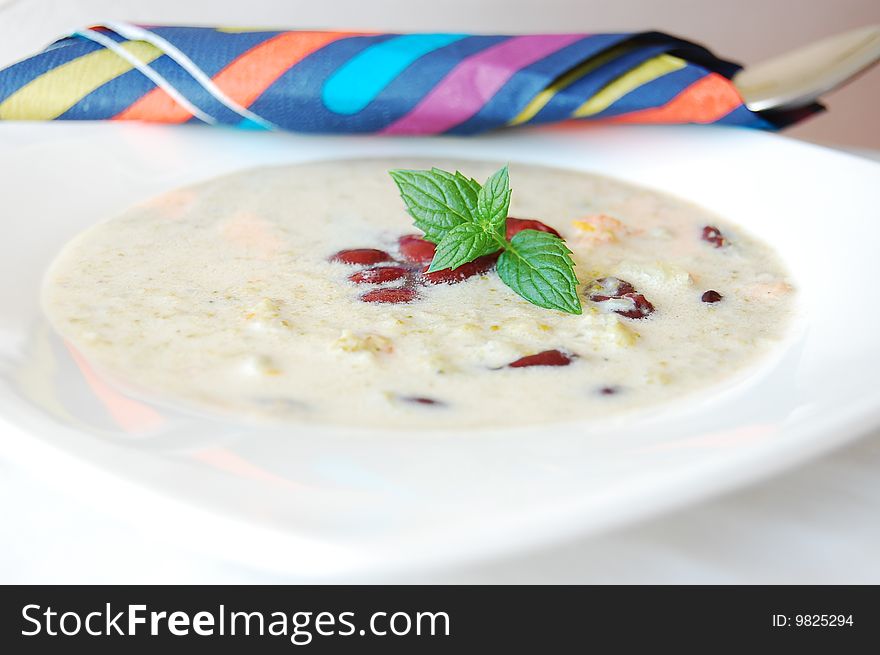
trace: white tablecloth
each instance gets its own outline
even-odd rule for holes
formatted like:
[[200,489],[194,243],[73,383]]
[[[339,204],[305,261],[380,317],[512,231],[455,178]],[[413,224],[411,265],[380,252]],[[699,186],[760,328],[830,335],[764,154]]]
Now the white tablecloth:
[[[880,435],[879,431],[842,450],[762,484],[620,530],[535,551],[452,569],[414,572],[403,578],[378,582],[717,583],[750,582],[880,583]],[[109,517],[98,507],[73,499],[45,480],[34,478],[0,452],[0,583],[100,582],[157,583],[296,582],[231,562],[213,560],[177,544],[158,540],[131,522]],[[30,2],[26,0],[0,0],[0,66],[40,47],[67,29],[104,18],[148,19],[139,2]],[[177,14],[165,20],[242,23],[237,17],[217,18],[217,2],[210,16],[198,21],[200,3],[159,3],[149,19],[162,20],[177,5]],[[280,22],[258,12],[252,23],[268,24]],[[861,153],[879,159],[880,153]]]

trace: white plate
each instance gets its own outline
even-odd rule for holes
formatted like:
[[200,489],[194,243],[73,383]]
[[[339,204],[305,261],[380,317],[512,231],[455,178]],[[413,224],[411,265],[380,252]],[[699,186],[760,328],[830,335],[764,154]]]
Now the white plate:
[[[724,128],[623,128],[511,133],[475,139],[415,139],[331,138],[117,124],[4,124],[0,126],[0,188],[6,232],[0,247],[4,276],[0,297],[0,413],[0,445],[12,456],[95,503],[207,555],[226,557],[280,572],[326,579],[444,564],[554,541],[643,517],[762,477],[839,445],[880,423],[880,305],[877,301],[880,165],[771,135]],[[42,274],[60,246],[82,229],[154,194],[240,168],[313,159],[411,154],[533,162],[598,172],[686,197],[744,226],[778,247],[798,286],[800,312],[789,337],[774,356],[728,384],[668,408],[629,419],[500,432],[385,434],[318,428],[265,429],[196,416],[124,396],[79,365],[41,317],[38,299]]]

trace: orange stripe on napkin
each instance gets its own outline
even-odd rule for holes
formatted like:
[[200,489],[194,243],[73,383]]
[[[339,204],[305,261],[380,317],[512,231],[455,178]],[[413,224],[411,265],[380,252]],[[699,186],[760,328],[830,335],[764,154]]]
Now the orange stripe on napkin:
[[[315,32],[285,32],[269,39],[247,51],[231,62],[212,78],[221,90],[240,105],[247,107],[288,69],[309,55],[336,40],[351,36],[358,36],[363,33]],[[191,118],[190,112],[176,103],[163,89],[156,87],[125,110],[114,116],[114,120],[147,120],[171,123],[181,123]]]
[[716,73],[711,73],[687,87],[666,104],[660,107],[636,111],[602,120],[603,123],[712,123],[728,114],[742,104],[742,99],[729,80]]

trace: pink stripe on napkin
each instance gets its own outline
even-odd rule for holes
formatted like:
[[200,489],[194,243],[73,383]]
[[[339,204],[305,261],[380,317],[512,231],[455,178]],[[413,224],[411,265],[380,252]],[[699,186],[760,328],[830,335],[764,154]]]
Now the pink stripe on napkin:
[[411,134],[442,133],[475,115],[518,71],[584,37],[584,35],[529,35],[512,37],[462,61],[409,112],[383,130],[384,134]]

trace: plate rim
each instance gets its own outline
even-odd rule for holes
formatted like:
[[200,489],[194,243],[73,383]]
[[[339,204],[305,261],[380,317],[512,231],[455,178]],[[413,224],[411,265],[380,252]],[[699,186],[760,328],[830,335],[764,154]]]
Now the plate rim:
[[[719,470],[691,474],[693,478],[705,478],[698,494],[685,492],[684,488],[694,488],[694,480],[678,476],[677,484],[667,483],[664,501],[656,501],[649,507],[627,513],[618,508],[618,520],[586,521],[582,515],[578,523],[571,520],[571,507],[567,519],[560,516],[552,531],[546,525],[529,533],[529,539],[520,538],[508,549],[499,549],[499,540],[481,550],[473,548],[454,554],[453,559],[459,562],[481,559],[491,554],[511,553],[581,536],[592,535],[716,496],[761,480],[804,463],[854,441],[880,426],[880,391],[840,419],[825,421],[833,425],[811,427],[809,439],[798,438],[798,444],[810,446],[794,454],[783,440],[765,448],[748,450],[721,466],[726,475],[718,475]],[[11,434],[19,437],[18,448],[11,446],[8,450],[28,460],[41,449],[39,447],[28,454],[22,444],[48,448],[37,459],[56,456],[59,470],[69,470],[68,466],[75,463],[90,470],[89,479],[101,479],[109,483],[110,477],[126,485],[135,485],[150,496],[165,497],[162,490],[129,480],[90,461],[57,447],[25,430],[2,415],[0,421],[3,440]],[[398,573],[416,568],[441,566],[450,563],[450,551],[446,549],[441,557],[429,556],[416,557],[384,569],[375,562],[370,563],[370,572],[383,574]],[[874,167],[873,173],[880,173],[880,164],[814,144],[796,141],[780,135],[761,135],[761,138],[781,139],[790,145],[850,159]],[[223,530],[232,529],[229,517],[191,505],[184,505],[166,496],[178,505],[177,510],[195,511],[202,529],[202,521],[219,520]],[[290,535],[269,528],[267,535],[286,544],[286,555],[277,559],[277,565],[289,559]],[[256,528],[253,522],[235,517],[233,524],[246,526],[250,532]],[[836,439],[827,439],[822,437],[832,428],[839,433]],[[539,524],[539,520],[532,517],[519,523]],[[512,526],[507,531],[520,532],[523,526]],[[728,130],[736,128],[700,128],[700,130]],[[740,470],[743,464],[753,464],[753,469]],[[629,500],[620,496],[616,502],[626,504]],[[8,398],[0,395],[0,401],[6,407]],[[7,126],[0,124],[0,139]],[[670,488],[679,488],[677,493],[669,494]],[[236,551],[230,551],[236,560],[240,559]],[[778,452],[786,453],[786,457],[779,458]],[[267,553],[259,552],[262,561]],[[629,128],[610,128],[616,131]],[[275,565],[270,570],[280,570]]]

